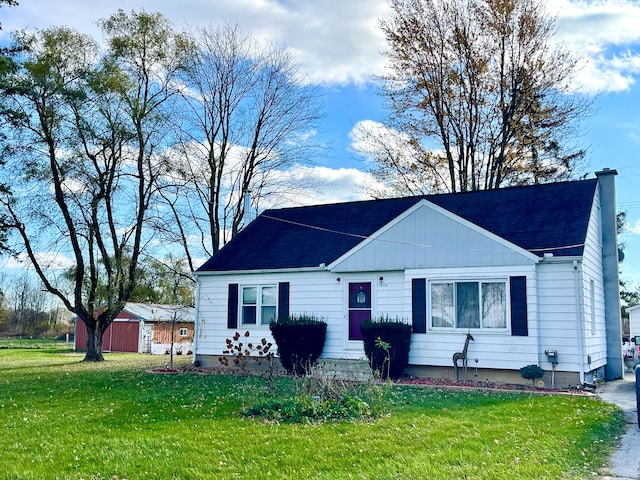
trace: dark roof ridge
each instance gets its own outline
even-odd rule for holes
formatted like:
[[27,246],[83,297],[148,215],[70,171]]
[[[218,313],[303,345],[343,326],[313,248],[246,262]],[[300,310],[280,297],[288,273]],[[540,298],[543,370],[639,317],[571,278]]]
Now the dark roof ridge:
[[503,187],[491,189],[477,190],[472,190],[453,192],[441,192],[426,194],[386,197],[324,203],[283,207],[274,207],[264,210],[260,215],[268,212],[277,211],[289,211],[317,207],[331,207],[345,205],[353,205],[378,202],[405,201],[412,199],[418,201],[424,199],[428,200],[435,197],[474,195],[511,191],[518,189],[526,189],[537,188],[556,187],[569,184],[597,182],[597,178],[567,180],[555,182],[515,185],[510,185]]

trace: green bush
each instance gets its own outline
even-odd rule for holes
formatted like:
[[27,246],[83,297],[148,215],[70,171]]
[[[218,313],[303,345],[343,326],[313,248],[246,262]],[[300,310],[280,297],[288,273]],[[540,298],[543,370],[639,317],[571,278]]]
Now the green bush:
[[302,395],[288,399],[273,399],[242,409],[243,416],[250,418],[259,418],[265,420],[286,423],[315,423],[329,421],[350,421],[368,419],[374,416],[368,402],[356,396],[345,394],[341,399],[320,399]]
[[372,321],[363,322],[360,327],[362,332],[365,352],[372,370],[378,373],[382,379],[399,379],[408,363],[412,326],[398,320],[391,320],[387,317]]
[[535,380],[544,377],[544,370],[537,365],[528,365],[520,369],[521,376],[525,379],[530,379],[533,385]]
[[321,355],[325,343],[327,324],[312,315],[300,315],[281,318],[270,324],[270,329],[278,348],[278,353],[283,367],[290,373],[298,375],[305,375]]

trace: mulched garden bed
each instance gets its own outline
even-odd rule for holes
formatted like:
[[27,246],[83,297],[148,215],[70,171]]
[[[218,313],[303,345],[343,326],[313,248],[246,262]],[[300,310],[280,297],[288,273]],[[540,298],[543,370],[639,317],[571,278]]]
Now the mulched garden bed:
[[447,378],[430,378],[404,377],[395,381],[394,384],[407,385],[428,386],[435,387],[458,388],[492,390],[500,390],[521,391],[539,393],[548,393],[550,394],[557,393],[585,394],[592,393],[587,390],[575,388],[556,388],[526,384],[504,383],[485,381],[457,381]]
[[[448,378],[429,378],[406,376],[392,382],[396,385],[408,385],[438,388],[482,390],[516,391],[549,394],[565,394],[582,395],[594,393],[593,391],[576,388],[554,388],[543,386],[536,386],[529,384],[502,383],[498,382],[482,381],[458,381]],[[154,373],[195,373],[216,375],[229,374],[252,375],[267,375],[264,371],[233,369],[222,367],[211,367],[207,368],[190,365],[171,368],[166,367],[154,369],[149,372]],[[286,372],[277,371],[270,374],[277,376],[287,376]]]

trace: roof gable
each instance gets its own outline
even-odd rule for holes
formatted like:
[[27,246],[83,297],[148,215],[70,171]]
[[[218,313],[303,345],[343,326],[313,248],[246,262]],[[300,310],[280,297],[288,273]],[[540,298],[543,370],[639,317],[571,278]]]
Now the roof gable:
[[546,251],[557,256],[581,256],[585,239],[597,183],[597,179],[579,181],[506,188],[494,190],[470,192],[456,195],[437,195],[428,197],[430,201],[515,244],[541,257]]
[[481,266],[528,265],[537,262],[537,256],[478,226],[430,202],[426,198],[422,200],[331,264],[329,270],[339,272],[381,270],[398,270],[428,268]]
[[197,271],[230,271],[311,268],[330,264],[419,202],[424,199],[507,241],[539,256],[548,251],[557,256],[581,256],[597,181],[591,180],[506,188],[495,190],[354,202],[304,207],[268,210],[263,213],[201,267]]

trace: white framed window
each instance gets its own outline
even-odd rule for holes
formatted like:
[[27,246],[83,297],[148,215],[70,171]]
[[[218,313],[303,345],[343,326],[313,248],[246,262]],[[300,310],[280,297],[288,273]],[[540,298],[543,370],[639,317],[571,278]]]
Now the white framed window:
[[491,280],[435,281],[430,282],[430,326],[435,329],[446,328],[467,330],[472,329],[507,329],[507,280]]
[[241,308],[241,321],[242,325],[246,325],[267,326],[276,319],[277,303],[277,285],[257,285],[255,286],[242,286],[240,298]]
[[180,337],[184,337],[188,336],[188,329],[186,328],[180,328],[179,331],[179,335]]

